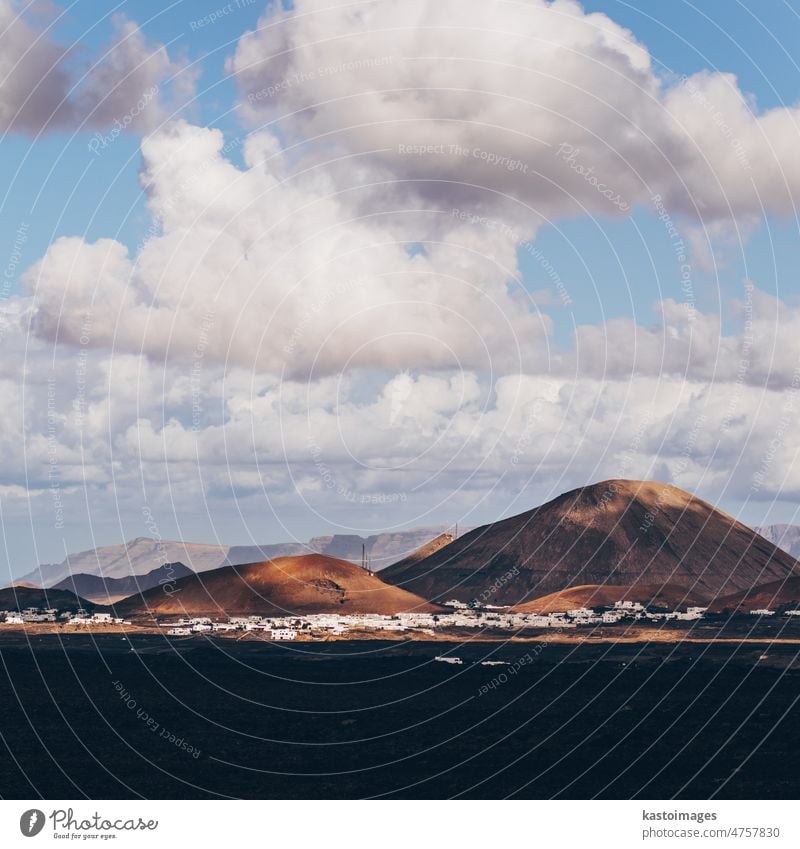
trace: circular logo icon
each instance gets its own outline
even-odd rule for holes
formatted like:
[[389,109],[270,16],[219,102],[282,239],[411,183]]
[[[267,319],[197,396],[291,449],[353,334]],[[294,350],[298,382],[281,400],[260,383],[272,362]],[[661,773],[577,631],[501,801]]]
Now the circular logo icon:
[[24,812],[20,818],[20,829],[23,835],[30,837],[38,835],[44,827],[45,821],[45,814],[40,810],[34,808]]

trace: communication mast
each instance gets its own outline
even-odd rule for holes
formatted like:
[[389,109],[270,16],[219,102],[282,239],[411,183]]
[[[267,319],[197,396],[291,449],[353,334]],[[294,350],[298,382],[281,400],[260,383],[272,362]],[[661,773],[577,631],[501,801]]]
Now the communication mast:
[[370,558],[366,552],[365,543],[362,543],[362,554],[361,563],[362,569],[371,575],[373,574],[371,569]]

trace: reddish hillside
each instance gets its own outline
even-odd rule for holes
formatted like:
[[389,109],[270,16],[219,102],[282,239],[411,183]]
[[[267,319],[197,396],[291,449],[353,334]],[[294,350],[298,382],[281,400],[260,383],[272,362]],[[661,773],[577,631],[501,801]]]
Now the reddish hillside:
[[749,590],[720,597],[711,604],[709,609],[713,612],[748,612],[754,609],[776,609],[784,607],[794,608],[800,606],[800,577],[791,577],[784,580],[775,581],[756,586]]
[[611,607],[618,601],[626,601],[638,602],[646,606],[663,607],[672,610],[694,605],[697,601],[687,597],[686,588],[675,584],[657,585],[604,585],[582,585],[546,595],[532,601],[516,606],[513,610],[523,613],[546,613],[563,612],[582,607],[592,608]]
[[702,601],[800,573],[800,563],[758,534],[702,500],[672,486],[656,482],[612,480],[571,491],[531,511],[473,530],[422,561],[394,565],[381,572],[382,578],[432,600],[458,599],[467,602],[477,599],[497,604],[517,604],[574,586],[602,584],[631,585],[682,585],[693,599]]
[[377,613],[390,615],[408,611],[436,611],[436,607],[409,592],[387,584],[352,563],[318,554],[308,554],[237,566],[229,566],[177,580],[169,593],[157,587],[135,595],[116,605],[117,610],[128,615],[151,613],[157,615],[188,614],[220,615],[346,613]]

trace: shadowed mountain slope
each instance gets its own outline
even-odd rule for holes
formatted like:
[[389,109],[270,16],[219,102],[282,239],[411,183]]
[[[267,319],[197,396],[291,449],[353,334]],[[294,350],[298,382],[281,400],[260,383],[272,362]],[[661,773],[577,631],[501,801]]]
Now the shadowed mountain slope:
[[63,612],[69,611],[73,613],[79,609],[95,610],[100,607],[68,590],[62,589],[46,589],[23,587],[18,586],[0,589],[0,610],[19,611],[29,607],[36,608],[53,608]]
[[152,570],[144,575],[133,575],[123,578],[107,578],[83,573],[72,575],[55,585],[54,589],[67,589],[84,598],[98,603],[107,604],[126,598],[137,592],[142,592],[156,586],[169,588],[175,581],[195,573],[181,563],[165,563],[164,565]]
[[454,598],[467,602],[477,599],[487,603],[515,605],[579,585],[679,585],[697,603],[800,572],[800,563],[752,530],[706,502],[672,486],[656,482],[613,480],[572,490],[529,512],[475,529],[421,561],[392,566],[382,572],[382,578],[432,600],[441,601]]

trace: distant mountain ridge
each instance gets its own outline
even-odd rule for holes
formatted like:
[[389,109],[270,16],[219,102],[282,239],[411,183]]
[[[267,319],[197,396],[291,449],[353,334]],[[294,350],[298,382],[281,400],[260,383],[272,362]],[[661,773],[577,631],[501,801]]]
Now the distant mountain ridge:
[[797,559],[800,559],[800,525],[784,524],[770,524],[772,525],[756,526],[754,530],[775,545],[790,554]]
[[415,552],[443,532],[443,526],[412,529],[407,531],[389,532],[363,537],[353,534],[339,534],[313,537],[306,543],[288,543],[259,546],[235,546],[231,548],[223,565],[237,565],[256,562],[277,557],[294,556],[315,553],[360,564],[363,545],[373,571],[379,571]]
[[405,557],[445,530],[444,525],[371,535],[367,537],[345,534],[314,537],[307,542],[292,542],[262,545],[228,546],[194,543],[138,537],[126,543],[101,547],[68,555],[60,564],[44,564],[15,580],[46,587],[58,585],[71,576],[84,575],[113,579],[124,579],[134,576],[143,576],[171,562],[185,564],[192,572],[200,573],[228,565],[242,565],[279,557],[316,553],[360,563],[363,544],[373,571],[378,571]]
[[55,585],[52,589],[64,589],[73,591],[76,595],[96,603],[109,604],[134,594],[159,586],[165,587],[173,585],[175,581],[196,573],[180,562],[165,564],[141,576],[133,575],[123,578],[110,578],[82,573],[72,575]]
[[185,564],[194,572],[215,568],[221,564],[228,550],[220,546],[161,540],[144,537],[138,537],[128,542],[70,554],[60,564],[43,564],[18,580],[33,582],[40,586],[51,587],[72,575],[84,574],[112,578],[126,578],[132,575],[143,575],[170,562],[179,562]]

